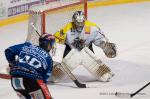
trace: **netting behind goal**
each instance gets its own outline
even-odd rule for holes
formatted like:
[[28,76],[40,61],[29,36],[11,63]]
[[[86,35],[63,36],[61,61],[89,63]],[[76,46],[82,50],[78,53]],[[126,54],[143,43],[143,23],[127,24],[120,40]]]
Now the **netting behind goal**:
[[39,4],[31,7],[29,13],[29,19],[28,30],[28,34],[27,41],[31,41],[34,44],[38,44],[38,39],[39,37],[35,30],[32,26],[33,23],[37,30],[40,34],[46,32],[52,34],[54,34],[56,32],[66,24],[72,20],[72,16],[75,11],[80,10],[84,11],[86,16],[87,16],[87,1],[85,0],[60,0],[58,1],[50,2],[50,3],[42,5],[43,4]]

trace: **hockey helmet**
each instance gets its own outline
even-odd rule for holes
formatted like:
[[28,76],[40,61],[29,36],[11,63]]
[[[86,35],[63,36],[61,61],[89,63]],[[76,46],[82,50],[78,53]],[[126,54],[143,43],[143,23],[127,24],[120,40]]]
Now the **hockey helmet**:
[[39,41],[39,46],[48,52],[52,49],[50,48],[53,48],[55,42],[55,38],[52,34],[44,33],[40,36]]
[[83,11],[76,11],[73,15],[72,17],[72,21],[74,25],[76,30],[78,31],[76,32],[82,32],[82,30],[84,26],[85,16]]

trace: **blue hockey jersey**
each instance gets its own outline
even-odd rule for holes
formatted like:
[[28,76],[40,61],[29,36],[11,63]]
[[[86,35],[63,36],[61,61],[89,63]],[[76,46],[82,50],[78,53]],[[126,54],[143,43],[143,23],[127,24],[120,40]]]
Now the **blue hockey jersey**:
[[52,68],[53,68],[53,64],[52,59],[48,52],[47,52],[41,48],[37,46],[30,44],[32,43],[26,42],[21,44],[15,45],[10,47],[5,50],[5,54],[6,58],[10,64],[12,64],[14,65],[10,67],[10,74],[16,76],[21,76],[30,78],[35,79],[41,79],[47,82],[47,80],[51,74]]

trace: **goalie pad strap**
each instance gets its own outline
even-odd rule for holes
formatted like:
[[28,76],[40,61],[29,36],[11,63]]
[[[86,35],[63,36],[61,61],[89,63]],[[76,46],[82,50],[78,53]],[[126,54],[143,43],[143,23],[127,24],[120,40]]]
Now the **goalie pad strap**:
[[82,63],[87,70],[99,80],[101,80],[101,78],[103,75],[111,72],[111,69],[109,67],[102,63],[102,61],[96,57],[96,56],[92,51],[87,48],[85,48],[83,49],[81,54],[82,54],[83,57],[84,55],[84,60],[86,60],[82,62]]
[[52,76],[50,77],[50,81],[54,82],[58,82],[64,78],[65,76],[65,75],[64,71],[60,65],[61,64],[58,64],[53,67]]
[[100,65],[99,67],[96,71],[97,76],[101,77],[102,76],[106,73],[111,72],[110,68],[104,64]]

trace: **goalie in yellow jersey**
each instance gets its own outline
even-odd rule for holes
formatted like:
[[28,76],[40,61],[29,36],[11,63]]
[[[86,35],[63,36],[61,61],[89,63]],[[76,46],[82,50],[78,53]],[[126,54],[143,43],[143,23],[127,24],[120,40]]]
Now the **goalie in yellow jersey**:
[[[114,75],[109,67],[104,64],[100,59],[98,59],[94,53],[92,46],[92,43],[99,47],[103,49],[104,52],[107,57],[112,58],[116,57],[116,45],[113,43],[108,42],[108,40],[105,36],[101,31],[99,27],[94,23],[87,20],[85,18],[84,12],[80,11],[76,11],[73,15],[72,18],[72,22],[69,23],[63,28],[59,31],[54,34],[55,38],[56,38],[56,42],[63,44],[67,45],[66,46],[63,56],[63,63],[71,70],[69,71],[73,71],[77,66],[82,65],[94,76],[97,80],[105,82],[110,81],[110,80],[113,76]],[[53,76],[55,78],[61,78],[63,75],[63,73],[60,67],[59,66],[55,66],[57,67],[54,67]]]

